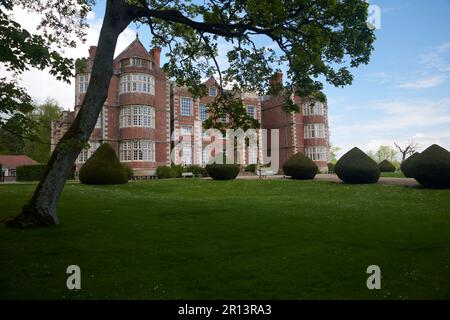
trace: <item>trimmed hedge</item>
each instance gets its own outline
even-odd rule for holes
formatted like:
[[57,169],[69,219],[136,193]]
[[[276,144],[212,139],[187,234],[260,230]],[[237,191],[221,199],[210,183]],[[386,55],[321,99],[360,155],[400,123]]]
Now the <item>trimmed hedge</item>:
[[174,178],[178,178],[182,176],[182,173],[184,169],[182,165],[178,165],[172,164],[171,166],[172,170],[176,173],[175,174]]
[[256,164],[250,164],[246,166],[244,170],[246,171],[244,172],[253,172],[253,174],[256,170]]
[[36,165],[30,165],[18,166],[16,169],[16,177],[17,181],[39,181],[42,177],[45,171],[46,165],[44,164],[38,164]]
[[301,153],[297,153],[289,158],[283,165],[283,170],[285,175],[289,176],[293,179],[300,180],[307,180],[314,179],[315,175],[317,174],[319,170],[316,164],[310,159]]
[[427,188],[441,189],[450,188],[450,153],[445,149],[437,145],[432,145],[420,154],[413,163],[414,167],[413,171],[414,177],[421,185]]
[[414,178],[414,163],[417,159],[420,154],[416,152],[402,162],[400,168],[404,175],[409,178]]
[[365,184],[376,183],[379,179],[380,175],[380,171],[376,162],[367,155],[362,151],[355,147],[339,159],[335,166],[335,172],[340,179],[345,183],[352,184]]
[[115,150],[107,143],[103,143],[83,165],[80,169],[79,176],[80,181],[84,184],[101,185],[124,184],[128,182],[128,176],[126,171],[118,159]]
[[380,170],[380,172],[395,172],[396,170],[395,166],[389,161],[388,160],[384,160],[378,164],[378,166]]
[[[226,164],[229,163],[223,154],[218,154],[215,158],[212,163],[206,165],[206,170],[209,176],[214,180],[231,180],[235,179],[238,175],[240,171],[239,165],[234,164]],[[222,161],[218,161],[221,159],[222,157]]]
[[173,167],[165,166],[159,166],[156,171],[157,177],[160,179],[176,178],[178,177],[178,173]]
[[205,177],[208,175],[208,174],[205,168],[201,167],[197,165],[189,165],[184,168],[185,173],[186,172],[192,172],[195,176],[200,177],[200,176]]

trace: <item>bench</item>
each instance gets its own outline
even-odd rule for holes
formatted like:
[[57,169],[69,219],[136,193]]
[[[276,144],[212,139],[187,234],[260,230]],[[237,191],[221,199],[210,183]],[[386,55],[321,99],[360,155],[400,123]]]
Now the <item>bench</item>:
[[269,168],[262,168],[260,169],[259,170],[259,176],[261,177],[265,177],[269,176],[276,175],[277,171],[276,173],[273,169]]
[[195,175],[191,172],[183,172],[182,175],[183,178],[191,177],[192,179],[194,176]]

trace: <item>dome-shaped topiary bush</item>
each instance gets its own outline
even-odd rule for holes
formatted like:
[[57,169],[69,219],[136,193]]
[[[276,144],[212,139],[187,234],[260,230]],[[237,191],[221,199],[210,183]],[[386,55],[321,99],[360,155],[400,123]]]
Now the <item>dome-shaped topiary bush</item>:
[[409,178],[414,178],[414,164],[420,154],[416,152],[402,162],[400,168],[404,175]]
[[378,166],[380,170],[380,172],[395,172],[396,170],[395,166],[389,161],[388,160],[384,160],[378,164]]
[[376,183],[379,179],[380,175],[380,171],[376,162],[367,155],[362,151],[355,147],[339,159],[335,166],[335,172],[337,175],[343,182],[351,184],[363,184]]
[[128,177],[126,171],[118,159],[115,151],[108,143],[104,143],[93,154],[80,169],[79,176],[80,181],[85,184],[103,185],[114,184],[124,184],[128,182]]
[[427,188],[450,188],[450,153],[445,149],[437,145],[432,145],[420,154],[414,162],[413,174],[415,179],[423,186]]
[[240,170],[239,166],[235,164],[231,164],[231,162],[225,158],[224,154],[219,154],[210,163],[206,165],[206,170],[209,176],[214,180],[231,180],[235,179],[238,175]]
[[300,180],[306,180],[313,179],[318,172],[318,168],[316,164],[310,159],[302,153],[297,153],[291,157],[284,163],[283,168],[285,175],[289,176],[293,179]]

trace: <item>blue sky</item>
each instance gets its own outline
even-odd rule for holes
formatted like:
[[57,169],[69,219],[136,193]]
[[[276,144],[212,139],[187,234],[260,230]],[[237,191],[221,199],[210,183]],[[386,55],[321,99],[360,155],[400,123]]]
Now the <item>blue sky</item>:
[[[328,98],[331,141],[334,145],[342,148],[341,154],[356,145],[366,151],[375,150],[381,145],[393,145],[394,141],[403,145],[413,139],[423,149],[434,143],[440,144],[450,150],[450,0],[373,0],[369,3],[381,7],[381,29],[376,31],[377,39],[370,63],[354,71],[354,85],[341,88],[325,85],[325,92]],[[55,97],[64,108],[73,108],[74,92],[73,86],[58,82],[47,73],[33,70],[23,75],[23,83],[32,96],[40,102],[47,97]],[[87,43],[67,52],[69,56],[76,58],[86,56],[88,46],[96,44],[103,16],[105,0],[98,0],[89,20],[91,26],[89,30]],[[135,38],[136,28],[133,24],[120,36],[116,53],[124,49]],[[16,17],[27,29],[34,29],[36,18],[17,9]],[[137,31],[142,42],[149,48],[150,40],[148,28],[143,27]],[[221,65],[225,63],[226,43],[219,43]],[[257,42],[267,45],[274,45],[262,38]]]

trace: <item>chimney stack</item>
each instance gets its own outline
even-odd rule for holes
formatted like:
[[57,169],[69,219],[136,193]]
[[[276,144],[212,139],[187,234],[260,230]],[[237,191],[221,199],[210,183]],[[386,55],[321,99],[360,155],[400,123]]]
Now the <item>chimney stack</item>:
[[155,62],[158,67],[160,67],[160,60],[161,48],[159,47],[155,47],[151,49],[151,55],[152,55]]
[[278,84],[283,85],[283,73],[281,71],[277,71],[271,78],[269,81],[270,85]]
[[90,46],[89,51],[89,59],[93,60],[95,58],[96,50],[97,47],[95,46]]

